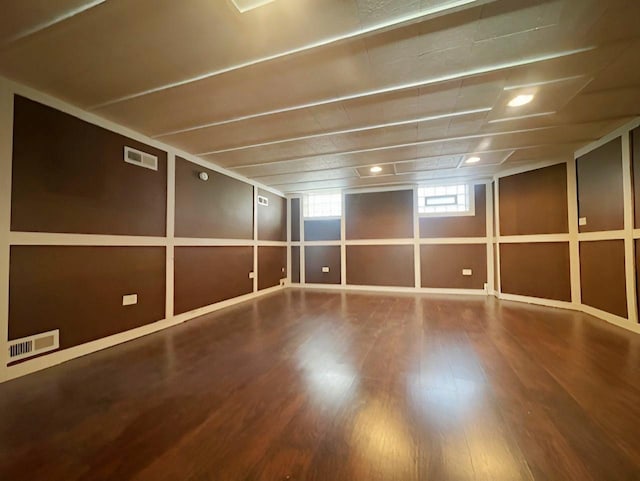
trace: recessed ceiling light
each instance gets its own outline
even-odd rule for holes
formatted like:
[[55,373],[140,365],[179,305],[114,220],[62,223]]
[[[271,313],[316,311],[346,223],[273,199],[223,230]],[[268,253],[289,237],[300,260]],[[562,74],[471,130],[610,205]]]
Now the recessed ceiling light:
[[370,170],[371,173],[378,173],[382,171],[382,168],[379,166],[373,166],[375,167],[371,167]]
[[470,164],[476,163],[480,161],[481,160],[480,157],[474,156],[472,157],[468,157],[470,158],[466,159],[465,163]]
[[534,96],[533,94],[522,94],[524,95],[519,95],[513,98],[508,104],[511,107],[517,107],[525,105],[529,103],[533,100]]
[[274,1],[275,0],[231,0],[235,7],[242,13],[246,12],[265,5]]

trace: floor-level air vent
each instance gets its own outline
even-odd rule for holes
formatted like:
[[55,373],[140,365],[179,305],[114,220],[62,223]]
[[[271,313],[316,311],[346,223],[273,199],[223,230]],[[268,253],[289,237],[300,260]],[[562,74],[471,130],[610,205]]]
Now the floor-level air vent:
[[59,330],[55,330],[28,337],[9,341],[9,360],[14,361],[34,356],[43,353],[54,350],[59,348]]
[[158,157],[129,147],[124,146],[124,161],[128,163],[153,170],[158,170]]
[[260,194],[257,198],[257,203],[260,205],[264,206],[268,206],[269,205],[268,198],[264,196],[260,196]]

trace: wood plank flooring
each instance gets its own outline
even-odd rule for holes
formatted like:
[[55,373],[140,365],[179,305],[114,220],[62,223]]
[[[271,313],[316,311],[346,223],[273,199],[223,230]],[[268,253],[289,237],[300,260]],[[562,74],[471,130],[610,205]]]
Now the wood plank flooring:
[[124,480],[147,481],[278,480],[367,481],[385,480],[482,481],[640,481],[640,337],[583,314],[480,297],[426,296],[287,290],[208,315],[171,329],[0,385],[0,480]]

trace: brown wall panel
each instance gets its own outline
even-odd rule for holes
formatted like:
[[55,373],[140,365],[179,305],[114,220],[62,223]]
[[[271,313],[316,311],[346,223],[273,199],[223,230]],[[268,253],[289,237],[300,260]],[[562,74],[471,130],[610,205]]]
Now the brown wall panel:
[[[175,236],[181,237],[244,239],[253,239],[253,186],[241,181],[190,162],[176,156],[175,229]],[[206,172],[209,177],[207,181],[200,180],[198,176],[200,172]]]
[[581,293],[582,303],[589,306],[623,317],[627,317],[627,310],[624,240],[605,240],[603,241],[586,241],[580,242],[580,263]]
[[[14,107],[11,230],[16,231],[125,235],[166,236],[166,224],[167,153],[161,151],[20,96],[14,96]],[[125,145],[158,156],[158,172],[123,162]]]
[[290,258],[291,265],[291,283],[300,283],[301,270],[300,269],[300,246],[291,246],[291,260]]
[[564,242],[550,243],[536,243],[500,244],[500,261],[501,293],[512,294],[556,300],[571,301],[570,269],[569,264],[569,244]]
[[268,198],[269,206],[257,205],[258,219],[258,240],[287,241],[287,216],[286,199],[263,189],[259,189],[257,194]]
[[358,239],[413,238],[413,207],[414,203],[412,190],[394,191],[347,194],[345,202],[346,234],[346,239]]
[[286,247],[274,246],[258,246],[258,286],[259,290],[279,285],[281,279],[286,278],[287,255],[287,251]]
[[559,164],[506,177],[499,179],[499,200],[500,234],[504,236],[561,233],[568,233],[567,167],[565,163]]
[[463,237],[484,237],[486,234],[486,185],[475,185],[474,190],[475,216],[428,217],[420,217],[419,221],[420,227],[420,236],[424,238]]
[[[305,283],[337,284],[341,283],[341,246],[307,246],[304,248],[305,256]],[[331,270],[327,273],[322,272],[322,268],[326,266]]]
[[365,246],[351,245],[346,247],[347,284],[354,285],[388,286],[411,287],[415,286],[413,245],[369,245]]
[[623,185],[622,162],[622,150],[621,139],[617,138],[577,159],[578,209],[580,218],[586,217],[587,224],[579,227],[580,232],[591,232],[623,229]]
[[291,241],[300,241],[300,217],[301,199],[297,198],[293,198],[291,201],[291,210],[290,214],[291,218]]
[[[165,317],[165,247],[96,247],[74,246],[11,246],[10,275],[9,339],[16,339],[55,329],[60,329],[60,348],[64,349],[158,321]],[[129,306],[122,306],[122,295],[138,294],[138,304]]]
[[[424,245],[420,246],[421,258],[421,286],[429,288],[449,288],[484,289],[484,285],[487,280],[486,244],[457,244],[455,245]],[[472,269],[472,276],[466,276],[462,274],[463,269]]]
[[305,241],[341,240],[341,219],[316,219],[312,220],[304,220],[304,233]]
[[174,313],[179,314],[253,292],[253,280],[249,278],[249,274],[253,269],[253,246],[227,246],[221,247],[201,246],[175,247],[174,308]]
[[633,130],[630,135],[632,160],[632,164],[634,192],[634,224],[635,228],[640,228],[640,127]]

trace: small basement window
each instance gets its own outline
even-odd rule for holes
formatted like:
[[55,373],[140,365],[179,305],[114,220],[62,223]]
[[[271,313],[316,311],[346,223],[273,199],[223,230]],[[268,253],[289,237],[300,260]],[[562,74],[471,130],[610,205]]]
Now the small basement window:
[[303,199],[303,214],[305,218],[318,218],[341,217],[342,211],[342,194],[338,192],[338,193],[333,192],[331,193],[314,193],[306,194]]
[[474,215],[474,210],[473,199],[470,195],[470,186],[466,184],[460,184],[456,185],[448,185],[418,186],[418,211],[420,215],[429,216]]

